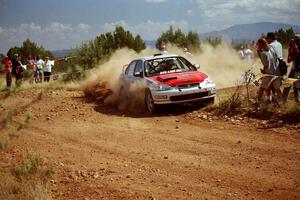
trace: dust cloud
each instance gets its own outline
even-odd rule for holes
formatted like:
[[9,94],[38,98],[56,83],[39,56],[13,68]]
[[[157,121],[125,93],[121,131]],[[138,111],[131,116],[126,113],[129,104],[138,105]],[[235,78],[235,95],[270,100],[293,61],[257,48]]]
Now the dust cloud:
[[[157,49],[149,48],[146,49],[139,54],[132,50],[125,48],[117,50],[106,63],[100,65],[89,72],[86,79],[82,83],[82,88],[86,96],[90,96],[94,97],[108,105],[116,106],[121,110],[136,110],[138,107],[143,106],[145,85],[144,83],[134,83],[130,86],[129,90],[132,94],[123,94],[120,91],[121,84],[120,86],[119,78],[124,66],[134,59],[159,53]],[[217,88],[221,88],[234,86],[241,81],[243,73],[251,68],[255,68],[259,69],[256,64],[250,63],[240,58],[236,50],[225,44],[223,44],[215,48],[206,44],[202,44],[201,48],[201,52],[193,55],[186,55],[183,50],[175,46],[167,45],[168,54],[169,53],[181,55],[188,59],[191,63],[200,65],[200,71],[206,73],[216,83]],[[121,93],[122,97],[119,96]]]
[[125,65],[129,64],[131,60],[153,54],[158,51],[154,49],[150,49],[148,48],[138,54],[134,51],[126,48],[122,48],[124,49],[117,50],[111,57],[108,62],[100,65],[94,69],[89,72],[86,79],[82,83],[82,89],[86,96],[93,97],[107,105],[111,105],[116,106],[121,110],[129,110],[131,111],[136,110],[143,105],[144,101],[144,94],[145,86],[144,82],[133,83],[129,87],[129,91],[133,93],[129,95],[124,94],[120,98],[120,93],[121,86],[119,80],[121,74]]
[[208,44],[202,44],[200,53],[189,55],[183,52],[183,50],[173,46],[168,47],[169,52],[173,52],[177,54],[181,55],[188,59],[192,64],[196,64],[200,65],[200,71],[208,75],[216,84],[218,89],[223,88],[235,86],[238,84],[241,84],[243,75],[246,71],[250,69],[255,72],[259,72],[260,64],[256,59],[251,62],[247,61],[240,58],[236,50],[225,43],[223,43],[215,48]]

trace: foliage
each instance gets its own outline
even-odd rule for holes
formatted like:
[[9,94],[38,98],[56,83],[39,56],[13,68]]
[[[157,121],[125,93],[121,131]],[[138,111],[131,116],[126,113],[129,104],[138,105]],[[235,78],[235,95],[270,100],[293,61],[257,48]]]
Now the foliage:
[[17,178],[18,180],[22,180],[30,178],[31,179],[34,177],[38,178],[38,180],[46,181],[51,177],[53,173],[53,169],[51,167],[47,167],[44,165],[44,161],[42,157],[40,155],[36,154],[28,154],[26,158],[20,163],[15,165],[12,171],[13,176]]
[[208,37],[210,38],[206,38],[204,41],[204,43],[210,44],[211,46],[216,47],[222,43],[222,38],[220,37]]
[[182,30],[178,28],[178,29],[174,31],[172,26],[170,26],[168,30],[166,32],[162,33],[160,37],[157,39],[156,44],[156,48],[160,49],[160,47],[164,44],[169,44],[167,43],[173,44],[181,48],[187,48],[191,51],[196,51],[200,49],[200,39],[198,34],[194,32],[190,31],[186,34],[181,31]]
[[242,106],[242,102],[240,92],[240,86],[238,86],[235,91],[231,94],[229,98],[225,100],[220,102],[218,106],[216,107],[215,112],[216,115],[223,115],[232,116],[238,113],[240,109]]
[[127,47],[134,50],[137,52],[139,52],[147,47],[146,46],[140,35],[134,37],[130,32],[125,30],[122,26],[117,26],[114,32],[109,32],[102,34],[94,39],[82,44],[74,54],[74,62],[81,66],[85,69],[93,68],[96,64],[109,58],[110,55],[116,50],[122,48]]
[[[295,37],[295,33],[292,27],[289,27],[291,28],[285,30],[281,28],[276,31],[275,32],[276,37],[278,41],[282,44],[284,48],[287,48],[289,44],[289,41]],[[266,38],[266,36],[263,32],[260,37],[261,38]]]
[[49,189],[49,181],[52,177],[54,173],[53,165],[47,164],[41,156],[37,154],[29,154],[20,162],[13,165],[10,173],[3,170],[0,171],[1,182],[0,180],[0,199],[22,199],[26,200],[37,199],[52,199],[50,190]]
[[289,41],[295,37],[295,33],[292,27],[289,27],[291,28],[285,30],[281,29],[277,30],[275,33],[276,36],[278,41],[284,46],[282,47],[288,47],[289,43]]
[[4,55],[2,54],[0,54],[0,69],[3,69],[4,68],[3,63]]
[[23,43],[21,47],[14,47],[8,50],[7,55],[12,61],[12,59],[14,54],[18,54],[21,55],[21,62],[26,65],[28,57],[31,56],[35,57],[35,56],[39,55],[43,57],[44,57],[48,56],[51,60],[52,59],[54,58],[51,52],[47,50],[45,50],[42,46],[38,47],[38,45],[30,40],[31,39],[26,39]]

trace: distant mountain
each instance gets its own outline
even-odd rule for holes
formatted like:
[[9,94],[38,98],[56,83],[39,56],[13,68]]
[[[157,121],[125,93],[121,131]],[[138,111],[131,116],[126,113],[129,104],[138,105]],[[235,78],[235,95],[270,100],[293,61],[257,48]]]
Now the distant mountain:
[[156,40],[146,40],[144,41],[146,45],[147,46],[148,46],[152,48],[155,48],[156,42]]
[[267,34],[267,32],[272,32],[276,31],[281,28],[285,30],[291,27],[292,27],[295,33],[300,33],[300,26],[287,24],[279,23],[265,22],[262,22],[258,23],[234,25],[226,29],[218,31],[214,31],[200,34],[200,38],[203,39],[210,37],[222,37],[226,40],[256,40],[260,37],[262,33]]
[[73,49],[65,49],[63,50],[57,50],[51,51],[51,52],[55,58],[62,58],[67,56],[75,50]]

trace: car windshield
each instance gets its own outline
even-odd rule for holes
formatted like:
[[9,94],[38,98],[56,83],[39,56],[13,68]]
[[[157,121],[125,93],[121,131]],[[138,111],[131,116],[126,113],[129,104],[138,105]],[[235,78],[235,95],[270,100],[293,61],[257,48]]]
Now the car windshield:
[[191,63],[184,58],[182,57],[169,57],[165,58],[161,58],[149,60],[145,61],[145,74],[147,77],[152,76],[154,76],[162,74],[176,73],[190,71],[195,71],[196,69]]

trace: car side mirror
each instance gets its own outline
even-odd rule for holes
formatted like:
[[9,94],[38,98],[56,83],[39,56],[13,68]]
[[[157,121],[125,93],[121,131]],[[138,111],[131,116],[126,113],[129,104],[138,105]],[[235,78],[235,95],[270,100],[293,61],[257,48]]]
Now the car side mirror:
[[134,72],[134,76],[137,77],[143,77],[143,73],[141,72]]
[[195,69],[200,69],[200,65],[198,64],[193,65],[197,68]]

